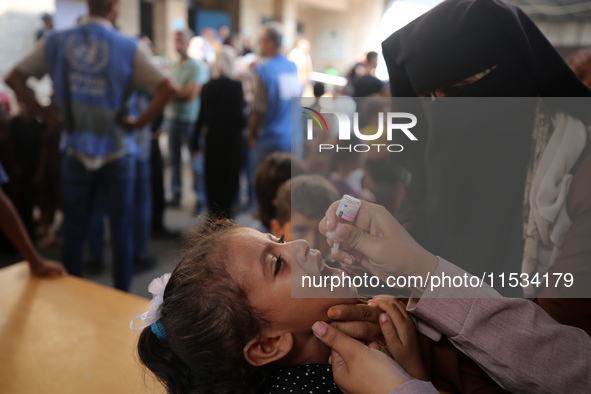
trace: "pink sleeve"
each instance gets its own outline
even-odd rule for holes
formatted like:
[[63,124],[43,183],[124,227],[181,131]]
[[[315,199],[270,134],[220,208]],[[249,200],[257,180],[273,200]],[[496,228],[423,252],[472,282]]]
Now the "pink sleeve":
[[[591,338],[581,329],[559,324],[536,304],[524,299],[504,298],[485,283],[481,288],[445,288],[427,289],[420,299],[410,299],[407,310],[448,337],[457,348],[475,361],[503,388],[512,392],[591,392]],[[463,276],[466,272],[441,258],[435,275]]]
[[391,391],[390,394],[438,394],[438,392],[435,388],[430,382],[417,380],[410,380],[397,388]]

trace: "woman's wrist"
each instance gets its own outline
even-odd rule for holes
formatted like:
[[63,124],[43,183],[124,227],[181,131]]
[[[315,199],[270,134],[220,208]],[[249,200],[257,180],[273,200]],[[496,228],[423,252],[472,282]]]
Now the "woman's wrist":
[[437,269],[439,261],[438,257],[431,253],[425,250],[422,251],[425,252],[421,254],[417,260],[414,271],[415,271],[415,275],[419,276],[422,279],[419,281],[408,282],[416,284],[410,290],[412,291],[413,297],[420,298],[424,292],[428,285],[429,280],[433,275]]

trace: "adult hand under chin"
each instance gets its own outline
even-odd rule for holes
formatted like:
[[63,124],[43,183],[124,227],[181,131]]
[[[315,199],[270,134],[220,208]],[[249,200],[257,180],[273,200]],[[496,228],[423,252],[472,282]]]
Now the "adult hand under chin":
[[394,360],[375,348],[369,347],[337,330],[324,322],[316,322],[312,328],[317,338],[332,349],[330,360],[332,366],[334,379],[339,388],[344,392],[353,394],[376,393],[388,393],[412,379]]

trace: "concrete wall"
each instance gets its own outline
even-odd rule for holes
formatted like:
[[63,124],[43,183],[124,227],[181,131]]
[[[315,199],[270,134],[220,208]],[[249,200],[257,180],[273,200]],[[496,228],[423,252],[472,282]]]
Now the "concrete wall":
[[[56,29],[68,28],[74,25],[78,17],[87,13],[86,0],[0,0],[0,60],[0,80],[3,81],[3,76],[24,56],[34,47],[36,31],[44,25],[40,18],[43,13],[55,14],[54,23]],[[118,21],[118,25],[123,33],[134,36],[139,33],[139,8],[137,0],[120,0],[120,9]],[[51,84],[47,78],[39,83],[32,81],[31,84],[40,100],[44,100],[51,92]],[[0,90],[10,91],[1,81]]]
[[119,10],[119,14],[117,24],[121,32],[124,34],[132,36],[137,36],[140,32],[140,15],[139,0],[120,0]]
[[536,21],[536,24],[552,44],[557,47],[578,47],[591,46],[591,21],[554,22],[544,21]]
[[[8,92],[11,102],[11,108],[13,112],[17,110],[17,106],[11,91],[3,82],[5,74],[13,67],[16,62],[35,46],[35,37],[37,29],[42,28],[42,22],[40,17],[44,12],[53,13],[55,10],[55,0],[0,0],[0,60],[0,91]],[[51,93],[51,85],[47,80],[40,84],[34,84],[37,95],[41,99]]]
[[177,20],[183,20],[186,26],[188,26],[188,5],[186,0],[156,0],[154,3],[154,43],[157,54],[166,56],[170,58],[175,58],[176,54],[174,47],[174,38],[173,23]]
[[[241,0],[240,13],[240,24],[242,33],[253,38],[255,45],[263,18],[272,18],[278,9],[284,26],[284,52],[290,51],[298,37],[306,37],[311,43],[311,54],[315,71],[322,71],[329,67],[333,67],[343,74],[348,70],[357,57],[368,51],[378,49],[368,47],[366,43],[372,30],[379,25],[382,16],[385,10],[385,0],[328,0],[319,2],[315,0]],[[303,34],[297,34],[296,29],[298,22],[303,27]]]
[[372,30],[378,27],[385,9],[385,2],[380,0],[348,0],[349,8],[343,11],[313,7],[300,7],[298,21],[303,24],[303,36],[309,39],[311,43],[311,54],[314,64],[314,70],[321,72],[330,67],[336,68],[341,75],[345,74],[356,60],[362,59],[367,51],[380,49],[370,47],[367,42]]
[[12,68],[16,61],[30,50],[35,45],[35,33],[42,25],[40,18],[41,14],[45,12],[53,13],[55,10],[55,0],[0,0],[0,57],[2,60],[0,63],[0,75],[2,75]]
[[241,34],[251,38],[254,45],[256,45],[261,24],[263,18],[273,18],[273,0],[240,0],[240,21],[239,25]]

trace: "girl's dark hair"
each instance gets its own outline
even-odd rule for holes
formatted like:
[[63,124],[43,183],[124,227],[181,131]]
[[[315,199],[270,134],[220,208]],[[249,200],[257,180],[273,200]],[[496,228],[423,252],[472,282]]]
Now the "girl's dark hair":
[[203,223],[192,230],[188,238],[188,246],[165,288],[162,310],[162,319],[166,333],[166,340],[159,340],[149,326],[142,331],[138,344],[138,352],[140,359],[166,387],[169,394],[202,393],[255,393],[266,379],[266,370],[261,367],[254,367],[245,360],[243,350],[248,341],[256,337],[267,323],[260,312],[251,306],[244,291],[226,270],[227,256],[227,235],[235,228],[233,222],[225,219],[202,219]]
[[286,152],[274,152],[265,159],[256,170],[255,177],[255,191],[259,208],[259,215],[262,223],[268,230],[270,227],[270,221],[276,217],[276,206],[273,202],[277,195],[278,190],[282,183],[294,176],[306,173],[305,165],[301,160]]

